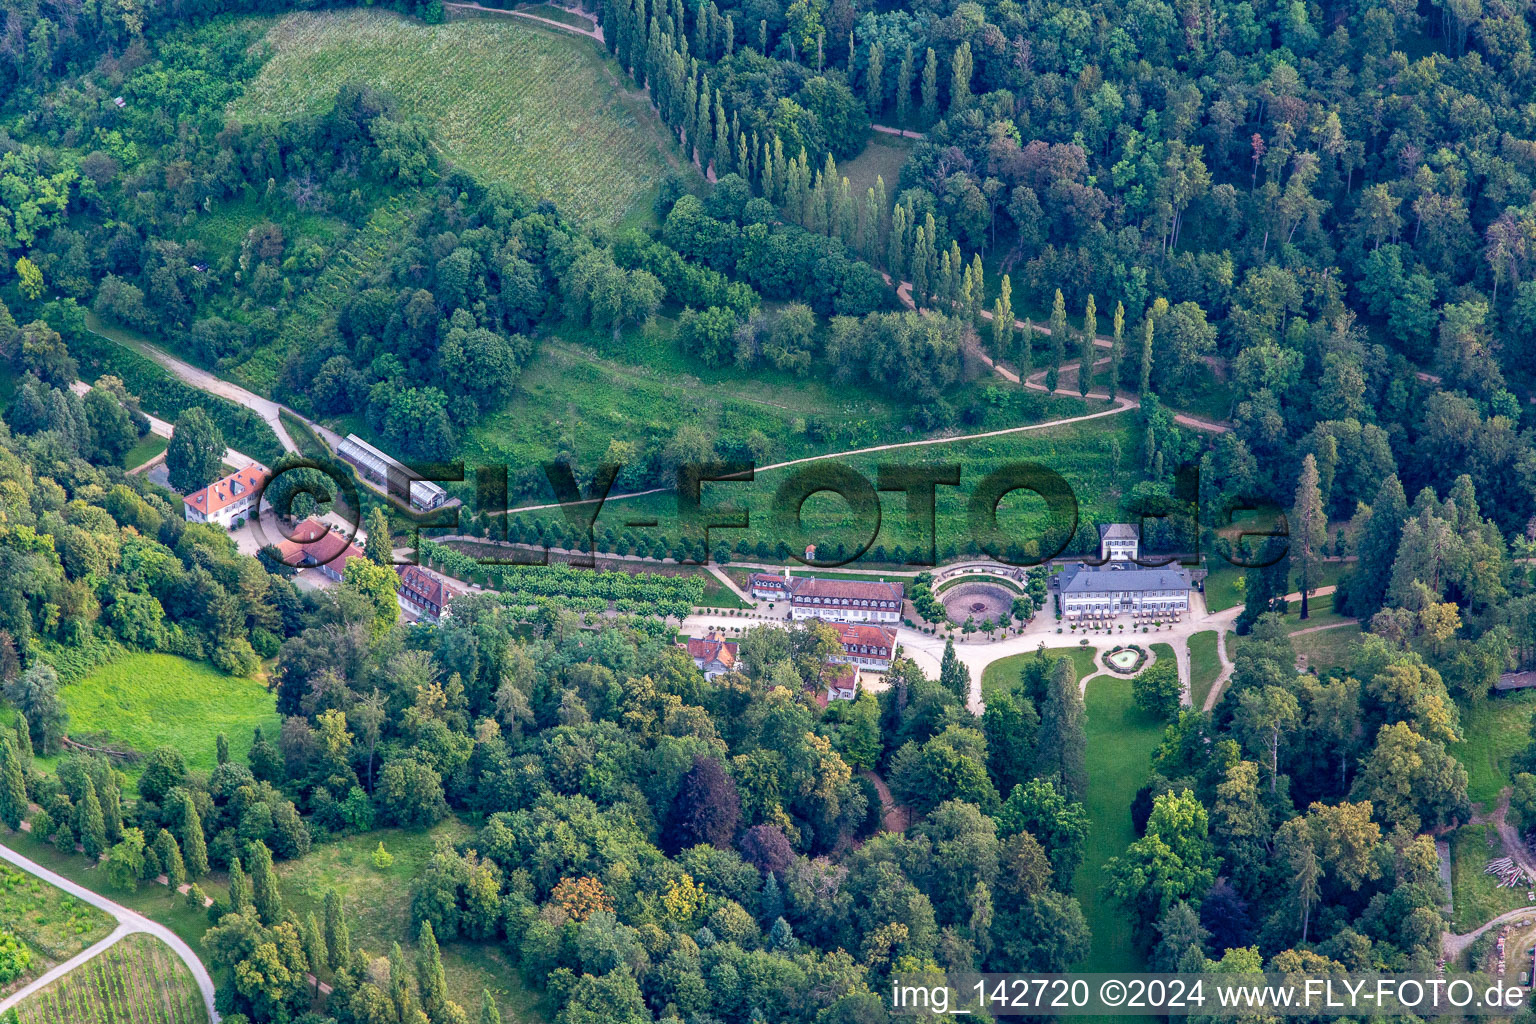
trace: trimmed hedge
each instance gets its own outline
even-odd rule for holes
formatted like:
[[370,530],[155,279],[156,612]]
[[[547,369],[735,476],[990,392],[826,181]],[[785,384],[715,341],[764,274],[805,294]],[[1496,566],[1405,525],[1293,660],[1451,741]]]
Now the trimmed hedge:
[[508,604],[536,608],[547,598],[560,598],[560,606],[576,611],[602,613],[612,601],[616,610],[626,614],[684,617],[703,600],[704,582],[698,575],[689,576],[582,569],[563,564],[545,566],[483,565],[464,553],[424,539],[418,544],[422,562],[456,579],[469,580],[483,576]]
[[223,434],[229,446],[270,466],[284,453],[274,431],[258,414],[246,407],[203,391],[178,379],[157,362],[99,335],[87,331],[70,339],[71,354],[81,363],[81,377],[89,382],[102,374],[112,374],[122,379],[128,391],[138,396],[144,410],[162,419],[173,422],[185,409],[196,406],[204,409]]

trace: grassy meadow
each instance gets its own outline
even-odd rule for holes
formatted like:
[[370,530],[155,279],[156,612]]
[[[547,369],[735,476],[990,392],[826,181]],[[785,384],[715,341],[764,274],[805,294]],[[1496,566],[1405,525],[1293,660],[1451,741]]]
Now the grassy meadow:
[[38,953],[54,962],[63,962],[110,934],[115,924],[108,915],[34,876],[0,862],[0,925],[12,932]]
[[1211,688],[1221,671],[1217,642],[1218,638],[1216,630],[1199,632],[1189,638],[1191,704],[1195,709],[1202,708]]
[[[990,693],[1008,690],[1017,684],[1028,659],[1039,657],[1040,651],[1014,655],[994,661],[984,668],[982,680],[983,702]],[[1080,682],[1100,669],[1096,661],[1096,651],[1093,647],[1074,646],[1068,647],[1047,648],[1043,653],[1047,659],[1066,657],[1072,662],[1076,678]]]
[[432,124],[446,157],[488,182],[503,182],[554,200],[565,213],[587,220],[616,224],[667,170],[663,143],[642,98],[630,92],[616,67],[604,59],[595,43],[512,18],[477,19],[430,26],[380,10],[357,9],[333,12],[297,12],[278,19],[264,38],[272,56],[229,113],[240,120],[286,120],[320,111],[346,82],[365,82],[393,93],[403,108]]
[[1499,886],[1495,878],[1485,873],[1486,864],[1491,858],[1502,855],[1495,830],[1492,825],[1465,825],[1450,835],[1452,891],[1451,931],[1464,933],[1507,911],[1526,905],[1525,891]]
[[1131,800],[1150,774],[1150,759],[1163,734],[1163,725],[1135,707],[1130,679],[1100,675],[1090,680],[1086,691],[1088,788],[1085,806],[1091,820],[1085,859],[1074,880],[1074,888],[1093,935],[1089,958],[1078,968],[1099,971],[1143,970],[1143,961],[1134,944],[1129,916],[1102,893],[1104,863],[1123,852],[1136,838],[1130,815]]
[[[179,749],[191,770],[210,771],[215,767],[215,735],[222,731],[229,737],[232,758],[243,763],[251,747],[254,727],[260,725],[274,740],[279,721],[275,711],[275,698],[260,681],[225,675],[209,664],[160,653],[134,653],[97,668],[80,681],[60,690],[70,717],[70,735],[87,743],[91,736],[147,753],[162,745]],[[133,765],[123,765],[129,775],[137,774]]]
[[1476,705],[1462,708],[1461,722],[1463,741],[1450,745],[1450,751],[1468,772],[1468,798],[1475,803],[1481,803],[1486,810],[1492,810],[1503,788],[1511,783],[1511,759],[1531,742],[1530,728],[1536,707],[1536,689],[1496,694]]
[[[972,540],[968,503],[977,484],[993,471],[1017,462],[1037,462],[1060,473],[1076,493],[1078,518],[1076,528],[1080,543],[1093,536],[1093,523],[1114,521],[1122,494],[1136,482],[1139,474],[1122,459],[1117,471],[1109,450],[1114,439],[1124,452],[1133,450],[1132,425],[1126,417],[1109,418],[984,438],[915,443],[906,447],[788,466],[759,468],[753,481],[711,483],[704,486],[704,505],[729,504],[748,510],[747,528],[713,531],[712,536],[733,547],[742,540],[755,549],[760,541],[772,548],[782,539],[797,547],[795,538],[774,527],[775,492],[797,473],[817,474],[838,466],[851,469],[873,485],[880,464],[909,465],[960,464],[961,485],[937,488],[936,521],[938,553],[963,551]],[[929,527],[909,523],[904,496],[893,492],[882,496],[878,531],[873,516],[859,516],[840,495],[824,490],[806,499],[800,511],[802,537],[814,538],[822,559],[830,556],[839,542],[849,554],[867,541],[871,548],[915,547],[925,541]],[[598,517],[595,529],[651,538],[676,538],[681,530],[675,494],[669,489],[654,494],[607,500]],[[997,527],[1029,556],[1043,556],[1065,536],[1065,523],[1053,521],[1042,498],[1017,490],[1003,499],[997,510]],[[517,513],[526,522],[561,515],[556,509]],[[627,527],[627,523],[655,519],[655,527]]]
[[[302,915],[312,911],[321,917],[326,890],[335,888],[346,903],[353,945],[375,956],[388,955],[392,943],[399,941],[410,960],[415,949],[410,919],[410,881],[420,874],[438,842],[458,842],[469,834],[468,827],[451,819],[428,831],[380,830],[316,845],[303,859],[277,864],[286,904]],[[523,987],[516,961],[495,944],[444,943],[442,953],[449,995],[472,1013],[478,1013],[482,990],[489,988],[496,1000],[505,1024],[533,1024],[549,1018],[538,994]],[[381,870],[373,865],[372,856],[380,841],[394,858],[390,866]]]

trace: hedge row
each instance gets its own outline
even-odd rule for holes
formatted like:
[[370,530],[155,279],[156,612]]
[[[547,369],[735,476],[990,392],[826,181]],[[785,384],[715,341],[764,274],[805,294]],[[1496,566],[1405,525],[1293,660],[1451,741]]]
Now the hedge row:
[[129,392],[139,396],[143,410],[172,423],[187,407],[201,407],[221,430],[229,446],[270,466],[284,453],[274,431],[258,414],[246,407],[203,391],[180,380],[155,361],[96,334],[85,332],[70,340],[70,349],[81,365],[81,377],[90,382],[103,373],[120,377]]
[[704,580],[696,575],[689,576],[582,569],[563,564],[546,566],[484,565],[469,555],[427,540],[419,542],[422,561],[453,577],[466,580],[484,577],[494,589],[514,597],[520,602],[532,603],[539,598],[557,597],[615,603],[619,611],[667,615],[686,614],[703,599]]

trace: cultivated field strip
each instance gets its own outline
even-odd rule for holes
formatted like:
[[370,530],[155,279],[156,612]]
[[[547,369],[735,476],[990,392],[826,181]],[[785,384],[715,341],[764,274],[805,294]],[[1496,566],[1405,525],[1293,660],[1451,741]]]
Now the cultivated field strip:
[[294,13],[277,21],[264,39],[272,56],[230,113],[242,119],[287,119],[321,110],[345,82],[365,82],[392,93],[403,108],[429,123],[448,158],[486,180],[505,182],[556,202],[565,213],[585,219],[616,221],[664,171],[654,140],[615,94],[615,82],[592,43],[527,25],[478,19],[428,27],[379,10]]
[[159,941],[148,935],[130,935],[19,1006],[21,1024],[208,1024],[208,1013],[183,963]]

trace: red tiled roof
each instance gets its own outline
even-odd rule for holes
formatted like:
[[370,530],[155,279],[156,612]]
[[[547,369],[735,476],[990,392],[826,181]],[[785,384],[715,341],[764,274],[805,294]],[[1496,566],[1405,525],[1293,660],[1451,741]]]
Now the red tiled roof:
[[735,666],[739,647],[736,641],[725,641],[719,634],[712,632],[704,638],[690,638],[686,646],[689,657],[702,660],[706,664],[716,660],[729,669]]
[[252,495],[261,489],[267,478],[266,472],[258,466],[252,465],[218,480],[203,489],[184,496],[184,503],[206,516],[217,512],[239,500]]
[[856,646],[883,648],[887,656],[894,651],[895,641],[895,632],[879,626],[855,623],[833,624],[838,631],[840,640],[845,648]]
[[364,553],[343,534],[314,518],[308,518],[297,526],[292,537],[284,540],[278,546],[284,564],[292,566],[311,565],[328,565],[339,560],[341,564],[332,567],[339,573],[350,558],[361,557]]
[[838,602],[860,600],[883,601],[895,602],[899,605],[904,596],[904,584],[875,581],[840,580],[811,577],[798,577],[791,584],[795,601],[802,604],[805,599],[819,598]]
[[396,567],[401,582],[397,589],[406,589],[442,610],[451,602],[455,593],[442,579],[418,566],[409,565]]

